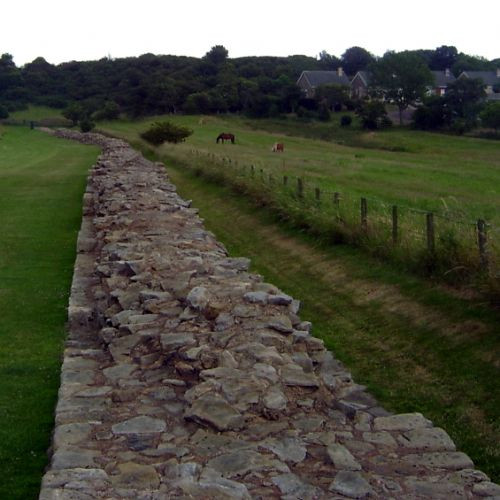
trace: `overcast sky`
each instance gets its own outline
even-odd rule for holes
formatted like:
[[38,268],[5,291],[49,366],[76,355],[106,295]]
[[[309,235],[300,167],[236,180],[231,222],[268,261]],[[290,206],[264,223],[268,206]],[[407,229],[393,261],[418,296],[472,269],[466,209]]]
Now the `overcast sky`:
[[475,2],[455,0],[308,0],[134,0],[3,0],[0,9],[0,53],[11,53],[18,67],[41,55],[52,64],[73,60],[91,60],[109,56],[113,57],[136,56],[145,53],[185,55],[201,57],[214,45],[225,45],[230,57],[270,55],[279,56],[302,54],[315,57],[323,50],[339,57],[347,48],[358,45],[379,56],[386,51],[425,48],[433,49],[442,45],[455,45],[459,51],[492,59],[500,57],[500,0],[486,0]]

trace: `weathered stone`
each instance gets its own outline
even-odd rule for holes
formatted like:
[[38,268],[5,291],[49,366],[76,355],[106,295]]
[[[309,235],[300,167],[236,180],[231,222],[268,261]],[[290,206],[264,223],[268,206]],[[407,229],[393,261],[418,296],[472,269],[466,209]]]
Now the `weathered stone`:
[[292,303],[293,299],[293,298],[285,294],[281,293],[282,294],[270,295],[269,295],[268,299],[268,303],[274,305],[288,305]]
[[408,488],[409,492],[421,498],[429,498],[443,500],[447,500],[451,498],[465,498],[465,491],[462,486],[445,482],[429,481],[421,479],[410,479],[406,481],[406,487]]
[[244,419],[240,412],[227,403],[227,401],[218,395],[205,394],[193,402],[192,406],[186,411],[185,418],[196,421],[203,424],[208,424],[220,431],[229,430],[236,430],[241,429],[244,425]]
[[206,287],[201,286],[197,286],[190,291],[187,296],[186,299],[189,305],[194,309],[200,311],[204,310],[208,306],[210,299],[210,295]]
[[192,333],[169,333],[167,334],[162,334],[160,338],[161,344],[163,350],[168,353],[183,347],[191,346],[196,345],[196,341]]
[[487,497],[500,498],[500,485],[493,483],[489,481],[485,481],[474,485],[472,491],[476,495],[483,497]]
[[291,386],[295,386],[310,387],[315,388],[319,387],[319,382],[315,375],[310,373],[305,373],[300,365],[294,364],[289,364],[282,367],[281,372],[282,379],[285,384]]
[[[50,471],[43,477],[42,488],[61,488],[65,486],[72,487],[76,489],[82,489],[91,485],[98,490],[104,489],[110,482],[108,474],[104,470],[95,468],[74,468],[68,469],[54,470]],[[80,487],[75,488],[77,483]]]
[[109,379],[114,382],[124,378],[131,377],[129,376],[139,368],[136,365],[121,363],[103,370],[103,374]]
[[398,437],[398,443],[402,446],[408,448],[412,448],[431,451],[455,451],[456,448],[452,440],[444,430],[440,428],[420,428],[406,432],[401,436]]
[[345,471],[339,471],[335,477],[329,488],[330,491],[336,492],[346,496],[349,498],[360,499],[365,498],[370,495],[373,491],[369,484],[359,472]]
[[412,454],[402,457],[402,460],[407,463],[414,465],[422,465],[428,467],[440,468],[454,470],[466,469],[472,467],[473,467],[473,462],[467,455],[461,452],[436,452],[432,453]]
[[295,463],[300,463],[305,459],[307,450],[303,442],[296,438],[282,438],[278,439],[274,438],[275,439],[269,439],[261,443],[260,446],[273,452],[283,461],[289,461]]
[[379,430],[395,431],[396,430],[407,431],[419,428],[424,428],[429,427],[433,424],[420,413],[410,413],[376,418],[374,421],[374,430],[378,431]]
[[97,464],[96,459],[98,455],[98,451],[84,449],[75,447],[58,448],[53,455],[51,465],[54,470],[62,469],[89,468],[96,468]]
[[270,318],[267,322],[266,326],[279,332],[287,334],[293,332],[293,328],[292,323],[289,317],[285,315],[278,315]]
[[286,397],[282,391],[276,386],[272,386],[267,392],[264,396],[263,401],[266,408],[273,410],[283,410],[286,406],[288,401]]
[[[256,291],[258,292],[248,292],[244,294],[243,298],[248,302],[258,304],[267,304],[269,294],[265,292]],[[235,310],[235,315],[240,315],[236,312]]]
[[389,432],[385,431],[381,431],[377,432],[363,432],[363,438],[366,442],[390,447],[396,447],[398,446],[396,441]]
[[159,476],[154,467],[147,465],[137,464],[132,462],[128,462],[117,465],[118,475],[111,476],[114,487],[131,488],[138,490],[153,490],[158,489],[160,482]]
[[60,425],[56,427],[53,440],[55,449],[62,447],[76,444],[87,439],[93,427],[90,423],[68,423],[70,424]]
[[313,500],[320,495],[320,490],[312,485],[304,483],[297,475],[290,473],[275,476],[270,480],[278,487],[282,494],[291,499],[295,498],[303,500]]
[[166,428],[166,424],[163,420],[152,418],[148,416],[138,416],[119,423],[112,426],[112,432],[115,434],[142,434],[163,432]]
[[361,465],[357,462],[348,449],[341,445],[336,443],[335,443],[328,446],[327,449],[328,456],[329,456],[336,469],[340,469],[353,471],[357,471],[361,470]]

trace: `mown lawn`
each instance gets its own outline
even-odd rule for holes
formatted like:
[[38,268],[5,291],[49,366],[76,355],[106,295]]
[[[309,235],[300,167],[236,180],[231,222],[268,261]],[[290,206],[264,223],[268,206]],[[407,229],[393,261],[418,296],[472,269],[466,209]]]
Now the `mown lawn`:
[[50,137],[46,134],[23,127],[3,127],[3,134],[0,139],[0,478],[0,498],[25,500],[37,498],[41,476],[47,461],[47,451],[53,426],[53,413],[57,395],[62,348],[65,335],[66,310],[75,254],[76,238],[81,219],[81,201],[86,182],[87,171],[94,162],[98,153],[98,149]]

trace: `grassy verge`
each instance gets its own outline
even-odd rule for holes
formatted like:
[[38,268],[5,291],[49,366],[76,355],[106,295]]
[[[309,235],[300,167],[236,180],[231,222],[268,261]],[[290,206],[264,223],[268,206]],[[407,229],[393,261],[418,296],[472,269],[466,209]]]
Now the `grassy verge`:
[[59,384],[60,359],[65,331],[66,309],[75,253],[76,237],[81,218],[81,200],[85,185],[87,170],[97,157],[97,149],[58,139],[23,127],[5,127],[0,142],[0,447],[0,498],[24,500],[37,497],[42,473],[47,460],[46,454],[53,425],[53,412]]
[[498,481],[500,477],[500,436],[499,365],[495,353],[499,350],[498,315],[479,304],[454,296],[443,289],[385,266],[346,246],[331,246],[327,242],[312,238],[284,224],[278,224],[266,210],[256,210],[255,205],[228,188],[210,183],[168,158],[168,172],[184,197],[193,199],[207,225],[228,248],[232,255],[251,256],[254,270],[303,302],[301,317],[313,321],[315,335],[324,339],[327,346],[350,367],[358,382],[366,384],[386,407],[399,412],[420,411],[449,432],[460,448],[472,457],[476,465]]

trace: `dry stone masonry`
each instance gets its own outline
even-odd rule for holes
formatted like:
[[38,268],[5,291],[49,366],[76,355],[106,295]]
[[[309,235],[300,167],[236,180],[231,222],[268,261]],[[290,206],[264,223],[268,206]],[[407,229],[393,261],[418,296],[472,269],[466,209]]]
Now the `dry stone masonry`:
[[43,479],[40,500],[135,499],[304,499],[499,498],[500,488],[475,468],[467,455],[458,451],[449,436],[419,413],[392,415],[379,406],[311,332],[311,324],[298,318],[299,302],[248,271],[249,259],[229,257],[225,249],[204,226],[195,209],[177,195],[161,164],[149,162],[122,141],[93,134],[59,131],[60,136],[100,145],[103,151],[89,176],[69,307],[69,335],[65,350],[50,467]]

